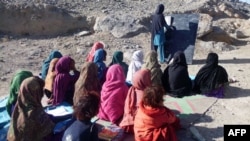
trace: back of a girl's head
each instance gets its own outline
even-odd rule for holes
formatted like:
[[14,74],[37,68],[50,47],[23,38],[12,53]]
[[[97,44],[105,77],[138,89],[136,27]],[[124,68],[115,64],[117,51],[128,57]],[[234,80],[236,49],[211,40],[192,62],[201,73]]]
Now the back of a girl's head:
[[100,103],[100,97],[98,93],[94,91],[89,91],[91,92],[88,92],[84,95],[81,96],[75,104],[74,107],[74,116],[79,120],[91,120],[91,118],[95,116],[98,112]]
[[156,108],[159,107],[163,105],[163,97],[164,93],[165,93],[163,88],[159,86],[150,86],[152,87],[148,87],[144,90],[144,94],[143,97],[142,102],[144,105]]
[[219,58],[217,53],[210,52],[207,57],[206,63],[211,64],[218,64],[218,58]]

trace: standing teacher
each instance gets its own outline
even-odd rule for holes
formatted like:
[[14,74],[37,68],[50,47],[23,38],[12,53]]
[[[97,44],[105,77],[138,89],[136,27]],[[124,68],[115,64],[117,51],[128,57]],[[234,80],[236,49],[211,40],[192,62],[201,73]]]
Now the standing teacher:
[[164,51],[164,43],[166,42],[164,30],[164,28],[165,26],[167,30],[168,28],[168,26],[165,20],[165,18],[163,14],[164,10],[164,6],[163,4],[159,4],[157,8],[155,13],[152,18],[152,22],[151,39],[151,50],[153,50],[157,51],[158,55],[158,59],[162,64],[165,60]]

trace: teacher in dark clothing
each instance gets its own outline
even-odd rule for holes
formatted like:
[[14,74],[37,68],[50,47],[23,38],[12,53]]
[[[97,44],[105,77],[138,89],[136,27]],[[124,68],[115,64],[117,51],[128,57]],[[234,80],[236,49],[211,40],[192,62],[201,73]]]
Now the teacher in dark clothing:
[[169,28],[165,20],[165,18],[163,14],[164,10],[164,6],[163,4],[159,4],[157,8],[155,13],[152,18],[152,22],[151,39],[151,50],[153,50],[157,51],[158,55],[158,59],[162,64],[165,60],[164,50],[164,45],[166,41],[165,36],[164,28],[165,26],[167,30]]

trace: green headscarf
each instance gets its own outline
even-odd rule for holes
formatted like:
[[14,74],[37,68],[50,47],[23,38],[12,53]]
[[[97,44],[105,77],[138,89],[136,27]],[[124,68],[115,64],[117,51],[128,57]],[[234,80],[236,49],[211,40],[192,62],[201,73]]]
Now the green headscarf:
[[123,61],[123,52],[119,51],[115,51],[112,58],[112,62],[108,65],[110,66],[114,64],[118,64],[122,66],[125,76],[126,77],[128,70],[128,65],[124,62]]
[[9,115],[10,117],[11,115],[12,110],[11,112],[11,110],[13,105],[15,105],[20,87],[21,84],[23,80],[29,77],[33,76],[32,72],[28,71],[24,71],[20,70],[22,71],[17,72],[14,76],[11,81],[10,88],[10,92],[8,100],[6,104],[6,108]]

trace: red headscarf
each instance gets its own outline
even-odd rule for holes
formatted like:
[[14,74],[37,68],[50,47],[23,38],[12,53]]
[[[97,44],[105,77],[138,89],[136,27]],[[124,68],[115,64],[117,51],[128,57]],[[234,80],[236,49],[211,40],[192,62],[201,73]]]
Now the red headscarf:
[[94,57],[95,51],[101,48],[103,49],[104,47],[103,43],[99,42],[97,42],[92,46],[91,50],[88,55],[86,61],[91,62],[95,61],[94,60]]

